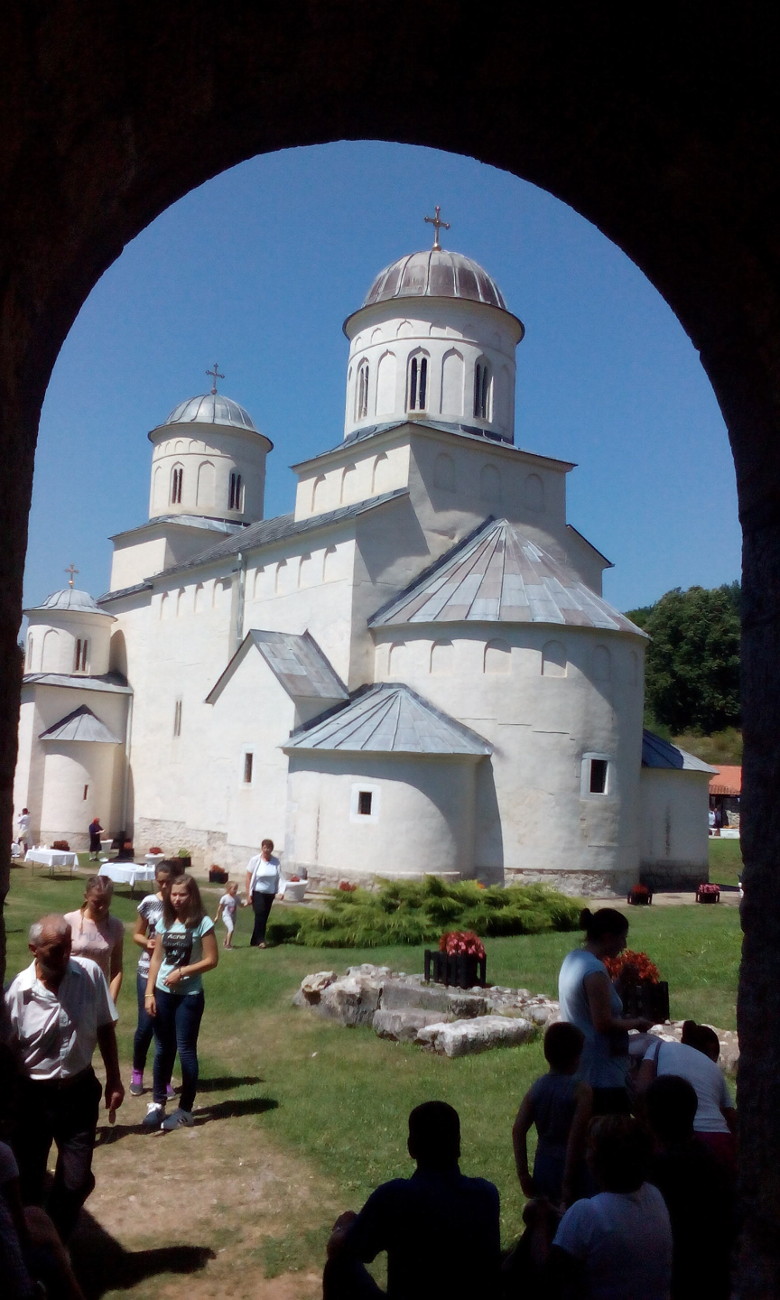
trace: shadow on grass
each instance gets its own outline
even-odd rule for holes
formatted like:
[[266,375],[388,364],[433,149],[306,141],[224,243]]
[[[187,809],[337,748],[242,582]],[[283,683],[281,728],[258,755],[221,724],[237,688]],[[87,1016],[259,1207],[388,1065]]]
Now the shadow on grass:
[[146,1278],[165,1273],[191,1274],[203,1269],[216,1253],[208,1247],[176,1245],[132,1252],[125,1250],[87,1211],[82,1211],[77,1231],[69,1244],[74,1270],[88,1300],[97,1300],[110,1290],[128,1290]]
[[198,1093],[204,1093],[228,1090],[240,1086],[251,1086],[264,1081],[261,1076],[221,1076],[209,1078],[201,1078],[198,1083]]
[[[278,1109],[279,1103],[275,1098],[260,1098],[230,1099],[207,1106],[196,1108],[194,1116],[194,1127],[200,1127],[209,1122],[262,1113]],[[106,1124],[99,1126],[97,1133],[97,1143],[103,1146],[121,1141],[125,1137],[142,1134],[146,1134],[150,1141],[159,1134],[159,1130],[148,1131],[142,1123],[130,1124],[117,1123],[113,1126]]]

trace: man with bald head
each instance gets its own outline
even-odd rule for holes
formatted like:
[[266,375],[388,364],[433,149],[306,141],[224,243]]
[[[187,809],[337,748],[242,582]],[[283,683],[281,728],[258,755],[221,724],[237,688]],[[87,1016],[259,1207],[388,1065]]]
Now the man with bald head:
[[18,1049],[24,1073],[12,1144],[19,1164],[23,1200],[28,1204],[42,1204],[48,1155],[53,1140],[58,1152],[53,1185],[46,1207],[64,1241],[71,1235],[80,1210],[93,1188],[92,1155],[97,1125],[101,1088],[90,1063],[97,1045],[106,1071],[105,1101],[111,1123],[124,1095],[119,1069],[115,1029],[117,1013],[102,972],[93,960],[71,956],[71,928],[61,915],[47,915],[30,927],[29,946],[34,961],[13,980],[5,996],[11,1031],[11,1044]]

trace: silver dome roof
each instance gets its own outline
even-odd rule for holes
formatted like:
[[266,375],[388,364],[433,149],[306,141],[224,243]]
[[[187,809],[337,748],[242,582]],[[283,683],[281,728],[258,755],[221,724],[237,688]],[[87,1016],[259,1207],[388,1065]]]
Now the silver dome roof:
[[204,423],[235,426],[258,432],[248,412],[236,402],[222,394],[213,394],[209,393],[188,399],[180,403],[169,415],[164,424],[189,423]]
[[73,588],[68,587],[50,594],[42,604],[34,608],[38,610],[59,610],[84,613],[86,612],[99,614],[112,618],[107,612],[99,607],[94,599],[88,592]]
[[379,273],[372,284],[362,306],[398,298],[422,296],[457,298],[480,302],[506,310],[506,303],[495,281],[478,263],[462,254],[434,248],[413,253],[398,259]]

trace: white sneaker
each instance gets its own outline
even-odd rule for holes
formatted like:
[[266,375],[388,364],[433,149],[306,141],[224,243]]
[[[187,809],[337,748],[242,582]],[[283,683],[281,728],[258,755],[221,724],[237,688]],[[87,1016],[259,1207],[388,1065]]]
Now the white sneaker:
[[194,1123],[192,1112],[177,1108],[163,1120],[161,1127],[163,1131],[171,1131],[180,1127],[192,1127]]
[[147,1111],[142,1123],[143,1127],[150,1130],[155,1130],[160,1128],[165,1115],[165,1105],[158,1103],[152,1102],[147,1105]]

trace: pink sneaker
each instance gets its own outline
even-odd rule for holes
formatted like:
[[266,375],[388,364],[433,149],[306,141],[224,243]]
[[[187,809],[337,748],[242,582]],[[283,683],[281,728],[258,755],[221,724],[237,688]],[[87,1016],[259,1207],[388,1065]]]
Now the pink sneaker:
[[166,1098],[170,1099],[176,1096],[176,1091],[173,1086],[171,1082],[168,1082],[166,1089]]
[[131,1080],[129,1087],[129,1091],[132,1096],[139,1096],[144,1093],[143,1078],[143,1072],[138,1070],[132,1069]]

